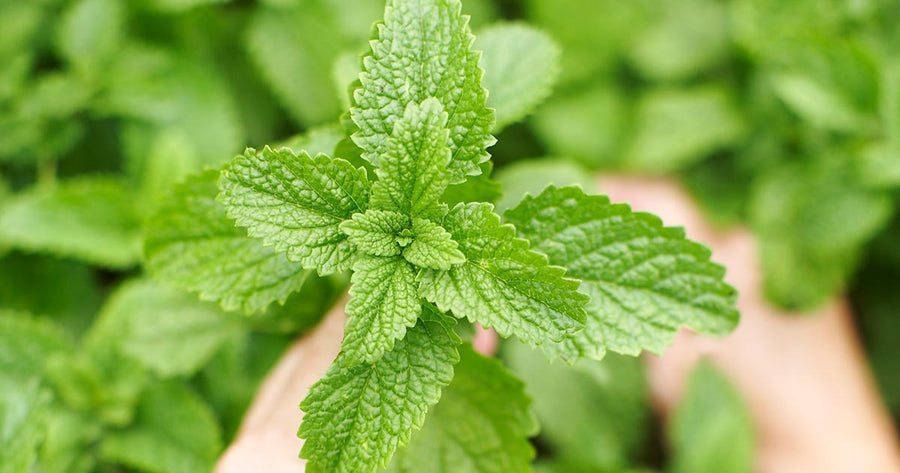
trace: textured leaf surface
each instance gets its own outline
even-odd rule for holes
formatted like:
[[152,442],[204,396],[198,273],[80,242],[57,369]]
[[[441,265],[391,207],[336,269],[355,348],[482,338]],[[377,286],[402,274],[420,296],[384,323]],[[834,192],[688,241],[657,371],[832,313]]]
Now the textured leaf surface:
[[727,333],[736,326],[739,316],[734,306],[736,291],[722,281],[725,269],[710,261],[710,249],[685,238],[683,229],[664,227],[658,218],[650,214],[632,212],[626,204],[611,204],[606,196],[588,196],[576,187],[555,188],[550,187],[537,197],[527,197],[515,208],[506,212],[506,217],[535,247],[548,255],[552,263],[567,267],[570,275],[582,279],[582,289],[592,296],[587,308],[588,318],[584,330],[571,335],[558,344],[548,345],[547,351],[571,359],[583,356],[601,359],[607,349],[633,355],[644,349],[659,353],[670,341],[680,326],[688,326],[701,333],[719,335]]
[[108,178],[92,177],[72,179],[51,188],[34,188],[9,198],[0,211],[0,244],[24,250],[73,257],[89,263],[116,268],[131,266],[140,258],[140,230],[132,194],[123,182]]
[[349,318],[345,331],[340,361],[351,367],[361,362],[374,363],[381,359],[382,355],[393,348],[395,340],[403,338],[408,328],[414,326],[421,311],[421,306],[415,282],[415,270],[409,263],[399,256],[387,257],[375,257],[359,255],[353,267],[352,285],[350,291],[351,298],[348,302],[346,308]]
[[430,216],[440,210],[436,208],[439,199],[449,183],[450,177],[448,169],[451,159],[449,144],[449,131],[445,128],[447,124],[447,115],[437,98],[428,98],[420,105],[410,102],[401,118],[396,122],[379,161],[379,168],[375,171],[379,178],[373,185],[371,207],[396,211],[409,216]]
[[341,231],[348,235],[350,241],[363,253],[375,256],[395,256],[400,254],[402,250],[398,237],[403,230],[409,231],[410,221],[408,216],[393,211],[373,210],[362,213],[358,213],[340,225]]
[[371,42],[371,54],[364,59],[364,72],[360,75],[361,87],[354,92],[351,116],[358,128],[352,139],[363,149],[365,158],[376,165],[385,152],[396,121],[402,117],[409,103],[420,103],[431,96],[437,98],[446,110],[451,111],[447,125],[450,132],[453,177],[451,182],[462,182],[466,176],[479,174],[478,164],[490,158],[485,149],[496,141],[490,134],[494,120],[494,112],[486,107],[486,92],[481,85],[482,70],[478,66],[480,54],[471,49],[473,38],[466,17],[461,16],[459,0],[426,0],[414,2],[391,0],[387,5],[384,23],[377,26],[377,38]]
[[523,384],[496,361],[478,354],[468,346],[460,349],[460,359],[452,383],[443,391],[441,402],[432,408],[421,431],[414,434],[408,446],[397,453],[388,470],[394,473],[510,473],[531,471],[530,463],[535,453],[527,438],[536,433],[538,427],[530,411],[531,401],[525,393]]
[[670,424],[669,434],[673,455],[671,469],[673,473],[715,472],[720,473],[748,473],[753,471],[754,441],[753,424],[746,405],[733,385],[709,363],[701,363],[694,371],[690,379],[685,396],[675,411]]
[[237,158],[225,169],[219,182],[220,200],[226,205],[228,216],[235,219],[238,225],[247,227],[250,236],[262,238],[267,245],[273,245],[277,251],[286,252],[288,259],[299,262],[307,269],[317,269],[320,275],[339,272],[349,268],[354,249],[343,232],[339,231],[339,225],[356,213],[365,212],[369,191],[365,170],[354,167],[346,161],[322,155],[311,158],[305,153],[295,154],[285,147],[276,151],[267,147],[259,153],[249,149],[243,156]]
[[263,310],[272,302],[284,303],[288,296],[300,289],[310,272],[297,263],[288,261],[284,255],[264,245],[261,240],[248,237],[245,230],[236,227],[233,221],[227,218],[225,206],[215,200],[219,172],[212,170],[190,178],[175,189],[149,221],[145,244],[145,268],[159,281],[173,284],[199,293],[202,299],[217,301],[227,310],[241,310],[251,313]]
[[106,324],[118,327],[115,334],[110,334],[122,352],[163,377],[192,374],[213,356],[227,338],[238,329],[236,320],[223,312],[215,305],[199,301],[190,295],[161,286],[149,281],[138,280],[124,285],[111,296],[100,315]]
[[449,384],[453,376],[453,366],[459,359],[455,336],[439,323],[423,320],[408,331],[406,337],[400,341],[377,364],[362,364],[351,368],[341,367],[340,362],[332,365],[325,377],[315,384],[301,406],[305,413],[298,435],[306,440],[300,455],[310,460],[305,470],[310,473],[324,472],[335,473],[367,473],[386,465],[398,446],[407,444],[412,432],[421,427],[429,407],[439,401],[441,388]]
[[22,313],[0,310],[0,377],[8,379],[22,379],[40,374],[43,370],[43,365],[46,359],[55,354],[65,353],[73,348],[73,344],[58,327],[45,321],[34,319],[27,315]]
[[155,383],[140,397],[135,424],[123,430],[113,431],[107,434],[100,445],[100,455],[104,460],[124,464],[145,472],[160,473],[193,473],[211,470],[222,449],[221,432],[213,411],[200,397],[183,384],[175,382]]
[[549,35],[523,23],[505,23],[492,26],[479,32],[475,46],[483,52],[480,65],[485,70],[483,83],[489,92],[487,105],[496,110],[495,131],[524,118],[541,102],[548,97],[559,73],[560,49]]
[[579,328],[585,319],[584,305],[588,298],[577,291],[579,282],[564,277],[565,269],[548,264],[546,256],[530,250],[528,241],[516,238],[514,226],[502,225],[491,204],[460,204],[453,208],[443,221],[444,228],[451,232],[467,262],[448,271],[427,270],[420,274],[422,295],[444,311],[452,311],[456,315],[495,329],[503,337],[514,335],[536,347],[549,340],[560,341],[567,333]]
[[421,268],[428,268],[440,270],[449,270],[453,265],[465,263],[465,255],[459,250],[456,242],[452,240],[452,235],[440,226],[428,220],[422,219],[414,219],[412,223],[412,230],[413,240],[403,251],[404,258],[411,263]]

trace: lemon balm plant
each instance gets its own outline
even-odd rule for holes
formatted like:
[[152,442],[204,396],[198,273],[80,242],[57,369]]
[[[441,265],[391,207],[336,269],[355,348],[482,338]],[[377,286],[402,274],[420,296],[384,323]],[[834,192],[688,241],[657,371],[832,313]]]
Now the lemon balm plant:
[[[351,272],[346,328],[339,356],[300,406],[305,414],[299,431],[309,472],[433,471],[528,472],[534,453],[527,439],[537,430],[522,383],[495,361],[477,354],[467,342],[466,324],[477,323],[543,351],[548,358],[573,363],[582,358],[601,359],[608,350],[633,356],[644,350],[659,351],[683,325],[708,334],[725,334],[736,325],[735,291],[721,280],[725,269],[711,262],[707,248],[686,239],[682,229],[664,227],[658,218],[572,187],[548,187],[537,196],[528,196],[501,216],[489,201],[496,197],[488,152],[499,115],[504,122],[546,95],[546,80],[524,87],[512,73],[488,92],[482,83],[481,57],[458,0],[390,0],[364,59],[344,127],[323,144],[309,138],[302,146],[249,149],[226,166],[218,177],[218,201],[208,197],[218,173],[210,172],[191,179],[176,191],[175,204],[158,213],[146,243],[147,266],[151,273],[221,302],[227,308],[254,312],[297,291],[313,270],[321,276]],[[528,49],[503,60],[534,76],[553,74],[553,70],[528,70]],[[507,44],[523,31],[509,27],[490,39]],[[507,97],[505,110],[489,108],[488,93]]]

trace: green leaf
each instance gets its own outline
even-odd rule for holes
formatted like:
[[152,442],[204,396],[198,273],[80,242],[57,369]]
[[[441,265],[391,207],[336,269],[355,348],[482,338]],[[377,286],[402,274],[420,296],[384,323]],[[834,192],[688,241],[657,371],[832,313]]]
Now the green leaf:
[[49,415],[48,408],[50,394],[37,378],[23,382],[0,376],[0,448],[0,473],[25,473],[33,471],[33,466],[37,457],[38,449],[45,436],[45,424]]
[[102,292],[95,280],[95,275],[90,267],[70,260],[11,252],[0,259],[0,308],[16,310],[50,318],[71,334],[78,335],[84,332],[96,314],[102,302]]
[[115,332],[106,334],[123,353],[163,377],[192,374],[210,359],[229,336],[239,328],[235,319],[219,310],[215,305],[198,301],[189,295],[143,280],[137,280],[125,284],[110,296],[99,317],[107,323],[119,327]]
[[834,90],[818,81],[813,77],[806,76],[802,72],[774,74],[771,80],[775,92],[792,110],[809,123],[825,128],[848,132],[854,132],[864,128],[868,125],[871,118],[855,108],[838,90]]
[[632,212],[627,204],[611,204],[606,196],[588,196],[576,187],[555,188],[550,187],[537,197],[526,197],[517,207],[506,212],[506,217],[535,248],[547,254],[551,263],[567,267],[569,274],[582,280],[582,287],[592,298],[586,308],[588,315],[584,330],[570,335],[559,344],[547,344],[546,351],[570,360],[583,356],[598,359],[603,357],[607,349],[634,356],[644,350],[659,353],[672,339],[680,326],[687,326],[703,334],[722,335],[736,327],[739,315],[735,308],[736,290],[723,282],[724,268],[709,261],[710,249],[686,239],[683,228],[665,228],[657,216]]
[[867,243],[888,223],[893,210],[892,201],[887,193],[868,189],[856,182],[854,174],[839,156],[827,155],[817,161],[778,167],[760,175],[750,191],[749,220],[760,241],[760,252],[766,295],[781,306],[794,309],[808,309],[822,303],[844,287]]
[[729,29],[728,6],[715,0],[659,1],[653,21],[636,36],[635,40],[628,45],[627,52],[629,60],[644,77],[659,81],[688,79],[704,72],[727,57],[729,50]]
[[524,23],[501,23],[489,27],[479,33],[474,46],[483,51],[480,64],[484,72],[483,84],[489,92],[487,105],[496,110],[496,122],[493,131],[498,131],[510,124],[520,121],[549,96],[559,73],[560,48],[549,35]]
[[377,166],[389,147],[388,139],[410,103],[418,104],[430,97],[436,97],[447,111],[452,110],[446,128],[450,130],[452,183],[464,182],[466,176],[480,174],[478,164],[490,158],[486,149],[496,141],[490,134],[493,127],[494,112],[486,106],[486,91],[481,85],[482,70],[478,66],[480,54],[471,48],[473,37],[468,26],[468,18],[460,14],[460,0],[425,0],[418,2],[391,0],[386,7],[384,23],[377,26],[377,38],[371,41],[371,54],[363,59],[364,71],[360,76],[361,87],[354,92],[351,116],[358,128],[352,136],[355,143],[363,149],[363,157]]
[[285,252],[289,260],[300,262],[305,269],[317,269],[320,275],[338,272],[348,269],[355,249],[338,227],[341,223],[351,218],[353,214],[365,211],[369,195],[369,186],[364,168],[356,169],[346,161],[322,155],[312,158],[303,152],[298,155],[285,148],[274,150],[267,147],[260,152],[249,149],[224,169],[219,184],[220,192],[219,200],[226,205],[228,217],[235,219],[239,226],[246,227],[250,236],[262,238],[266,245],[273,245],[276,251]]
[[398,452],[387,470],[393,473],[503,473],[530,472],[534,450],[527,439],[539,430],[530,409],[531,401],[525,393],[523,384],[496,361],[480,355],[467,345],[460,350],[460,359],[453,381],[443,392],[440,403],[432,408],[421,431],[414,434],[408,446]]
[[571,185],[577,185],[588,192],[592,192],[596,189],[594,173],[576,162],[561,158],[544,158],[540,159],[519,160],[501,168],[497,173],[497,179],[503,188],[503,196],[498,200],[496,205],[499,212],[515,207],[526,194],[537,195],[550,185],[561,187]]
[[206,403],[183,383],[170,381],[154,384],[140,397],[135,424],[125,429],[111,431],[103,439],[100,445],[100,456],[103,461],[118,463],[147,472],[156,473],[193,473],[211,470],[222,449],[221,431],[214,414]]
[[124,182],[112,178],[92,177],[82,177],[68,180],[50,188],[36,187],[11,197],[0,210],[0,244],[28,251],[72,257],[90,263],[113,268],[123,268],[131,266],[138,261],[140,254],[140,229],[132,194]]
[[625,163],[628,167],[646,172],[659,173],[675,170],[697,162],[707,157],[709,153],[734,143],[741,138],[744,132],[744,122],[729,92],[719,86],[708,85],[686,90],[652,90],[641,97],[637,105],[635,124],[636,129],[626,154]]
[[412,264],[421,268],[428,268],[438,270],[448,270],[454,265],[463,264],[466,260],[465,255],[459,251],[457,243],[452,239],[452,235],[440,226],[428,220],[422,219],[412,219],[412,242],[403,251],[403,257]]
[[564,277],[565,269],[548,264],[546,256],[529,249],[529,242],[515,237],[515,228],[510,225],[502,225],[491,204],[457,204],[444,219],[443,225],[454,237],[467,262],[448,271],[426,270],[420,274],[420,291],[425,298],[436,304],[441,311],[452,311],[456,315],[495,329],[503,338],[514,334],[531,345],[538,346],[551,340],[560,341],[569,333],[579,328],[585,319],[584,305],[589,298],[577,291],[579,282]]
[[571,157],[594,167],[608,168],[622,159],[622,148],[630,131],[632,99],[614,83],[599,83],[585,90],[563,90],[540,108],[539,112],[530,120],[537,135],[550,154],[565,157]]
[[114,0],[78,0],[70,5],[62,14],[58,32],[59,49],[63,57],[81,73],[89,76],[98,74],[120,47],[125,17],[122,4]]
[[4,310],[0,310],[0,374],[2,378],[14,380],[33,377],[43,372],[43,365],[48,358],[56,354],[67,353],[73,349],[73,343],[56,325],[46,321],[33,318],[26,314]]
[[428,98],[419,105],[413,102],[407,106],[401,118],[397,120],[377,163],[379,167],[375,171],[379,179],[373,184],[371,206],[377,209],[393,210],[409,216],[439,217],[438,200],[448,185],[450,178],[448,167],[451,161],[451,152],[449,146],[449,131],[447,127],[447,115],[437,98]]
[[403,338],[408,328],[414,326],[421,312],[421,306],[415,282],[415,270],[408,262],[398,256],[390,257],[376,257],[359,255],[353,267],[352,285],[350,289],[351,297],[346,306],[346,310],[349,317],[342,344],[342,354],[339,361],[351,367],[363,362],[374,363],[381,359],[385,352],[393,348],[396,340]]
[[174,13],[180,13],[190,9],[205,5],[211,5],[229,3],[232,0],[150,0],[149,2],[153,8],[162,11]]
[[671,469],[672,473],[701,473],[705,472],[728,473],[748,473],[753,471],[755,448],[753,424],[746,406],[736,389],[707,361],[697,366],[691,376],[685,396],[673,414],[668,432],[673,454]]
[[287,260],[285,256],[264,245],[262,241],[248,237],[245,230],[235,227],[233,221],[227,218],[225,206],[215,200],[219,172],[212,170],[190,178],[174,189],[147,224],[147,234],[145,240],[145,267],[157,280],[179,286],[199,293],[202,299],[217,301],[227,310],[240,310],[251,313],[263,310],[272,302],[284,303],[288,296],[302,287],[310,272],[303,269],[301,265]]
[[306,467],[308,473],[326,472],[368,473],[386,465],[398,446],[407,444],[413,431],[422,426],[428,408],[439,400],[441,388],[449,384],[453,376],[453,366],[459,359],[456,336],[439,323],[421,320],[378,363],[358,365],[352,368],[342,367],[339,362],[332,365],[324,378],[315,384],[301,406],[305,414],[298,435],[306,439],[300,456],[310,460]]
[[610,354],[602,362],[582,360],[570,367],[548,362],[541,353],[519,343],[504,342],[501,353],[510,370],[525,383],[526,391],[533,399],[533,407],[541,428],[539,443],[554,452],[554,460],[581,467],[560,471],[617,472],[634,463],[641,453],[651,426],[649,394],[641,358]]
[[282,105],[286,108],[297,123],[307,126],[336,120],[341,113],[339,100],[332,86],[331,70],[333,59],[343,51],[342,40],[331,9],[321,1],[308,1],[299,6],[284,8],[259,7],[251,17],[246,32],[246,48],[254,64],[279,98]]
[[300,154],[304,152],[311,156],[322,154],[333,155],[337,144],[347,136],[343,128],[340,124],[336,124],[325,125],[313,128],[308,130],[304,133],[285,140],[275,147],[286,147],[291,149],[296,154]]
[[401,232],[410,228],[410,218],[406,215],[391,211],[369,209],[364,213],[354,214],[352,218],[340,224],[340,230],[347,234],[350,241],[363,253],[374,256],[395,256],[400,254],[402,250],[399,240]]

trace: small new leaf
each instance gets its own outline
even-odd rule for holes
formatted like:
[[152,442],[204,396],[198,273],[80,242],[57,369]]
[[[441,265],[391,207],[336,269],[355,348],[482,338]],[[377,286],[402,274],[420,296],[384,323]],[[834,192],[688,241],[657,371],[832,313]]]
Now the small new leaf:
[[377,25],[377,38],[371,41],[371,54],[363,59],[364,71],[360,76],[361,87],[354,92],[351,116],[358,129],[352,135],[353,140],[363,151],[363,157],[378,166],[388,147],[388,139],[410,103],[418,104],[430,97],[435,97],[450,114],[446,126],[450,131],[452,184],[464,181],[467,176],[481,173],[478,164],[490,158],[486,149],[496,141],[490,134],[494,120],[494,111],[486,107],[487,93],[481,85],[482,71],[478,64],[481,54],[471,48],[474,38],[468,26],[468,17],[462,15],[459,0],[424,0],[415,2],[392,0],[386,6],[384,23]]
[[503,338],[513,334],[533,346],[538,346],[550,340],[560,341],[570,332],[579,329],[586,317],[583,306],[589,298],[577,291],[580,282],[564,277],[565,269],[548,264],[547,257],[529,249],[529,242],[515,237],[515,228],[509,225],[502,225],[491,204],[471,203],[456,205],[443,220],[443,225],[452,235],[466,259],[465,263],[455,266],[448,271],[426,270],[420,274],[420,291],[425,298],[434,303],[443,311],[452,311],[456,315],[495,329]]
[[551,186],[537,197],[527,197],[516,207],[506,212],[505,217],[515,225],[521,236],[529,239],[536,248],[547,254],[551,263],[567,267],[569,274],[583,281],[582,289],[592,296],[587,308],[588,318],[583,331],[570,334],[560,343],[546,345],[545,351],[572,360],[582,356],[601,359],[607,349],[634,356],[644,349],[659,353],[683,325],[705,334],[718,335],[728,333],[736,326],[739,316],[735,307],[736,291],[723,281],[724,268],[710,261],[710,250],[704,246],[686,239],[683,229],[664,227],[658,217],[650,214],[632,212],[626,204],[613,204],[604,196],[589,196],[576,187],[555,188]]
[[422,219],[413,219],[412,226],[413,240],[403,251],[403,257],[411,263],[421,268],[429,268],[439,270],[448,270],[454,265],[465,263],[465,255],[459,250],[456,242],[452,240],[452,235],[440,226],[428,220]]
[[305,442],[300,456],[310,460],[306,467],[308,473],[371,473],[378,467],[385,467],[398,446],[407,444],[413,431],[422,427],[428,408],[439,400],[441,388],[449,384],[453,376],[453,367],[459,360],[455,335],[447,331],[442,323],[419,321],[396,346],[377,363],[348,367],[339,362],[332,365],[325,376],[312,387],[301,408],[306,414],[298,434]]
[[304,153],[296,154],[285,148],[274,150],[267,147],[260,152],[249,149],[223,170],[219,185],[221,192],[218,199],[226,205],[228,216],[247,229],[250,236],[262,238],[267,245],[273,245],[277,251],[285,252],[289,260],[300,262],[306,269],[315,269],[322,275],[344,271],[350,267],[355,249],[338,225],[366,209],[369,193],[369,185],[364,169],[354,167],[346,161],[320,154],[313,159]]
[[359,254],[356,259],[350,292],[351,298],[347,304],[346,309],[349,318],[345,331],[340,361],[351,367],[362,362],[374,363],[379,360],[385,352],[393,348],[396,339],[402,339],[408,327],[414,326],[422,310],[415,282],[415,271],[406,260],[398,256],[388,257],[378,257]]
[[451,180],[448,169],[451,159],[447,126],[447,114],[438,100],[432,97],[425,100],[421,105],[410,103],[406,108],[402,118],[396,122],[379,161],[379,167],[375,172],[380,179],[373,184],[370,206],[375,209],[392,210],[406,215],[438,218],[445,212],[438,201]]
[[374,256],[395,256],[400,254],[402,250],[400,237],[403,230],[408,230],[410,226],[410,219],[405,215],[396,212],[370,209],[364,213],[355,214],[351,219],[344,222],[340,225],[340,229],[348,236],[350,241],[363,253]]

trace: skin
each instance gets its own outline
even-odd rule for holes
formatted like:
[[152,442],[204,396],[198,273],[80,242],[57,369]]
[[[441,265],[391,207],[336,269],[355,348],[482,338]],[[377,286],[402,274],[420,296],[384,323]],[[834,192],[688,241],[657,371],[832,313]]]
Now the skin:
[[[861,472],[900,473],[900,444],[869,373],[846,302],[838,299],[809,314],[784,313],[767,304],[761,291],[756,242],[750,233],[741,228],[718,232],[708,225],[685,193],[670,180],[627,177],[600,178],[600,188],[615,202],[629,202],[635,210],[651,211],[661,216],[667,225],[685,226],[689,237],[713,247],[714,260],[730,268],[726,280],[738,289],[742,321],[733,334],[717,340],[682,331],[662,356],[646,356],[649,380],[655,404],[664,417],[677,404],[692,368],[702,356],[716,364],[740,390],[750,409],[757,431],[757,456],[754,471],[761,473],[832,473]],[[286,353],[263,384],[233,444],[225,451],[216,469],[217,473],[264,471],[273,473],[302,472],[304,462],[296,457],[303,443],[295,436],[302,414],[296,406],[338,353],[345,316],[342,303],[333,309],[316,329],[299,339]],[[489,354],[495,352],[498,338],[490,331],[479,331],[474,342],[477,350]]]

